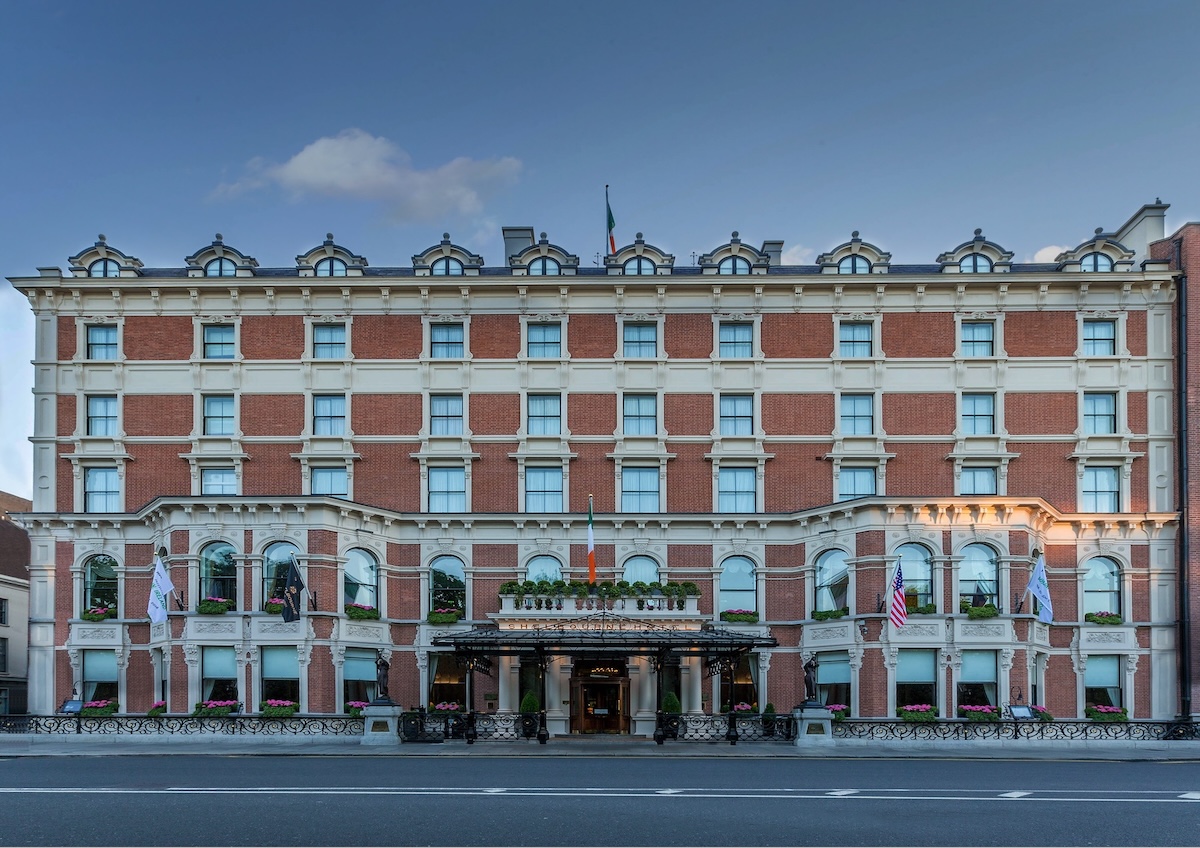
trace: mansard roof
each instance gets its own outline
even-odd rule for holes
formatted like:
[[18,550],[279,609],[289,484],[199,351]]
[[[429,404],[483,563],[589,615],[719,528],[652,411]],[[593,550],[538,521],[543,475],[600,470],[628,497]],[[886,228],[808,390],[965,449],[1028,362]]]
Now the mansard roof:
[[840,263],[849,256],[860,256],[870,263],[870,272],[875,273],[886,273],[890,266],[891,254],[883,251],[872,243],[864,242],[860,237],[859,231],[854,230],[850,240],[817,257],[816,264],[821,267],[822,273],[838,273]]
[[773,258],[777,261],[773,264],[779,264],[779,257],[782,251],[783,241],[765,241],[761,250],[757,250],[741,241],[738,231],[733,231],[730,241],[705,254],[700,257],[699,265],[702,274],[717,274],[721,263],[728,258],[738,258],[746,260],[749,264],[751,274],[765,274]]
[[432,274],[432,264],[442,258],[453,259],[462,264],[464,275],[477,276],[483,267],[483,261],[482,256],[469,252],[466,248],[453,243],[448,232],[443,234],[441,242],[412,257],[413,268],[416,276],[426,276]]
[[1055,258],[1056,270],[1069,271],[1083,271],[1081,261],[1085,255],[1099,253],[1109,258],[1112,262],[1114,271],[1133,271],[1133,258],[1136,253],[1118,242],[1114,233],[1105,233],[1101,227],[1097,227],[1092,238],[1083,242],[1072,250],[1062,252]]
[[1004,272],[1009,270],[1012,264],[1013,252],[1007,251],[999,245],[986,239],[982,234],[982,229],[976,228],[972,239],[961,244],[951,251],[943,253],[937,257],[937,262],[942,273],[960,273],[959,263],[964,259],[973,254],[980,254],[988,258],[991,262],[995,272]]
[[216,233],[213,243],[200,249],[194,254],[185,258],[188,276],[205,276],[205,267],[215,259],[228,259],[234,263],[237,276],[253,276],[258,265],[257,260],[224,243],[222,233]]
[[135,257],[129,256],[108,245],[105,234],[99,234],[95,244],[68,259],[70,270],[73,276],[82,277],[88,277],[90,266],[97,261],[103,259],[111,260],[117,263],[121,276],[139,276],[144,263]]
[[340,260],[345,263],[348,276],[361,276],[368,263],[365,257],[353,254],[347,249],[335,243],[332,233],[327,233],[323,243],[296,257],[297,268],[300,276],[315,276],[315,265],[322,260],[328,258]]
[[666,275],[672,272],[675,259],[674,255],[666,253],[656,246],[646,243],[642,233],[638,232],[633,243],[620,248],[613,254],[609,254],[604,257],[604,263],[607,274],[622,274],[626,263],[635,258],[644,258],[654,263],[656,275]]

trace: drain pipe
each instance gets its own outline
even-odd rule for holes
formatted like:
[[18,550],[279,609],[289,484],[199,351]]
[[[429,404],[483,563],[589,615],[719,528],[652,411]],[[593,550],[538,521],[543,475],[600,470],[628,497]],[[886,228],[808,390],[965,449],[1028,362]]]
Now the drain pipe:
[[1182,239],[1174,241],[1175,266],[1182,271],[1177,287],[1177,381],[1178,387],[1177,418],[1179,474],[1180,544],[1180,571],[1178,585],[1178,608],[1180,709],[1182,721],[1190,721],[1192,714],[1192,692],[1190,602],[1189,584],[1191,579],[1189,503],[1190,470],[1188,444],[1188,305],[1186,269],[1182,267]]

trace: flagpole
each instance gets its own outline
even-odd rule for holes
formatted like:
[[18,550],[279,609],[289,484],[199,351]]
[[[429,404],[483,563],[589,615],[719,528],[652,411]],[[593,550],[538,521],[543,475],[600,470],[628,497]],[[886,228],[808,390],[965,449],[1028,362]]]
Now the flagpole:
[[607,256],[610,250],[609,241],[610,234],[609,221],[611,210],[609,199],[609,186],[607,183],[605,186],[606,210],[605,225],[604,248],[601,256]]
[[588,528],[588,550],[587,554],[589,573],[589,582],[594,584],[596,581],[596,571],[594,541],[593,518],[593,496],[589,493]]

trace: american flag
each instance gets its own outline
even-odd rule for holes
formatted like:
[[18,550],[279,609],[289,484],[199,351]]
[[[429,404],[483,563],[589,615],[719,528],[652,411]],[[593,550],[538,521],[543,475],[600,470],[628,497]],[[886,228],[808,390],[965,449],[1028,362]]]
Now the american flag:
[[889,618],[896,627],[902,627],[907,621],[907,610],[901,565],[898,561],[892,586],[893,592]]

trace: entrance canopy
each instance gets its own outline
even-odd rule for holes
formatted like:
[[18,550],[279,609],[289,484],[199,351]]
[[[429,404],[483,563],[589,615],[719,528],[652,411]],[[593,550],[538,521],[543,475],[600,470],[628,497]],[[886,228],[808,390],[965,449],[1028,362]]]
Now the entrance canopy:
[[451,647],[456,654],[476,657],[500,655],[542,657],[549,655],[595,656],[650,656],[662,658],[670,654],[703,657],[706,666],[726,667],[755,648],[768,648],[778,645],[774,638],[739,633],[705,624],[696,629],[673,628],[602,611],[595,614],[542,626],[523,627],[516,622],[504,622],[505,627],[491,626],[476,627],[468,631],[435,637],[432,641],[434,645]]

